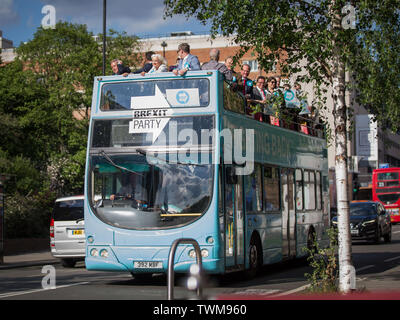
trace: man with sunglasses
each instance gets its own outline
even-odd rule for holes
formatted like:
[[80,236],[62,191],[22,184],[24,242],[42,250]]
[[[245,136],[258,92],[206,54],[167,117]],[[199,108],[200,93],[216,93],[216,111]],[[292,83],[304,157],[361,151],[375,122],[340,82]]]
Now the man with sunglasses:
[[190,71],[201,70],[200,63],[197,56],[193,55],[190,54],[190,48],[189,44],[185,43],[181,43],[178,47],[178,48],[177,52],[180,59],[178,66],[178,68],[172,71],[175,75],[179,75],[183,76],[188,71]]

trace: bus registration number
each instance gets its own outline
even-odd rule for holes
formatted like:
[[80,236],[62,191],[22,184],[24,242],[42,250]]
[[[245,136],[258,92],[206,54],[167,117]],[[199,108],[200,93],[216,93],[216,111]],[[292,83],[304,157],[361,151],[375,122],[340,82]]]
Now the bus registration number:
[[162,261],[135,261],[134,264],[134,268],[141,269],[162,269],[163,266]]

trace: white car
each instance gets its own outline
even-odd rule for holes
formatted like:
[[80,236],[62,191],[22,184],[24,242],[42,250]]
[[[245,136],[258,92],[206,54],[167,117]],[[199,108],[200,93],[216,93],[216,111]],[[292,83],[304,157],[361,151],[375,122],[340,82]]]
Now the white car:
[[51,218],[50,227],[50,242],[51,252],[54,257],[60,258],[64,267],[74,267],[77,261],[84,260],[85,256],[85,241],[84,218],[84,195],[76,196],[58,198],[55,203]]

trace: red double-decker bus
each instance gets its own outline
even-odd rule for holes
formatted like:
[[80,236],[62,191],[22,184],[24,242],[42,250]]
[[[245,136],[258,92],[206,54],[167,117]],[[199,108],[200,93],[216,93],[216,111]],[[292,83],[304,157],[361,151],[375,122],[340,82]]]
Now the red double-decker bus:
[[373,170],[372,181],[372,196],[374,201],[378,201],[383,204],[387,212],[389,212],[391,216],[391,222],[396,223],[400,222],[400,214],[399,210],[400,206],[400,167],[392,167],[390,168],[385,168],[377,169]]

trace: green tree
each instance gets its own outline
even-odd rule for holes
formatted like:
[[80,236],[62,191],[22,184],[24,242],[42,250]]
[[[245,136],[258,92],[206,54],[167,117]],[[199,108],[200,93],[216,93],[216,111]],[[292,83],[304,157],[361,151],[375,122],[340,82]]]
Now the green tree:
[[[166,17],[181,14],[191,17],[195,17],[203,23],[210,23],[213,36],[219,33],[225,36],[234,36],[235,41],[242,46],[237,59],[251,48],[258,54],[258,61],[263,69],[270,70],[274,62],[284,60],[283,73],[299,75],[299,80],[313,84],[317,99],[316,104],[322,109],[325,104],[327,91],[331,89],[333,102],[335,149],[335,159],[339,239],[339,264],[340,290],[346,292],[350,290],[352,264],[349,219],[347,164],[347,117],[349,108],[345,102],[345,93],[349,86],[344,75],[347,70],[352,74],[363,68],[362,62],[356,69],[355,62],[362,51],[363,60],[376,62],[372,67],[378,68],[381,73],[386,71],[391,63],[381,64],[379,55],[373,49],[373,45],[379,46],[379,37],[369,37],[370,33],[379,34],[381,29],[386,29],[389,34],[386,21],[398,25],[399,0],[385,0],[377,2],[370,0],[350,1],[358,10],[349,13],[348,0],[294,0],[272,1],[240,0],[194,0],[189,2],[182,0],[164,0]],[[362,101],[368,102],[371,94],[371,85],[360,85],[364,80],[361,75],[356,75],[357,79],[355,89],[360,88],[359,92]],[[394,61],[382,50],[378,50],[385,57],[383,61]],[[385,85],[369,78],[367,79],[380,88]],[[399,87],[398,82],[392,86],[398,93]],[[355,19],[355,25],[347,22]],[[390,37],[384,39],[391,43]],[[387,43],[384,48],[391,47]],[[368,41],[378,41],[372,44]],[[382,94],[379,99],[385,99]],[[380,107],[375,102],[374,107]],[[394,54],[398,56],[398,51]]]
[[[87,136],[94,78],[102,73],[102,56],[101,44],[96,42],[92,34],[82,25],[58,22],[55,29],[46,29],[38,28],[32,40],[20,46],[17,50],[17,57],[15,61],[0,68],[0,124],[3,130],[0,139],[0,172],[11,175],[6,187],[6,219],[8,237],[21,237],[27,232],[36,236],[41,232],[48,229],[48,218],[55,198],[60,195],[75,193],[82,193],[83,189]],[[129,51],[136,46],[137,40],[122,33],[113,32],[109,39],[110,52],[129,55]]]

